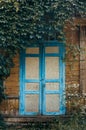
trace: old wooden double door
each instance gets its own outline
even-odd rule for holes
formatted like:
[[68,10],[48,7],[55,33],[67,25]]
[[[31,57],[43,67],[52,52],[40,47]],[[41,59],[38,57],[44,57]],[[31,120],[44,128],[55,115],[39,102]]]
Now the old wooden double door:
[[28,46],[25,51],[24,49],[21,53],[20,62],[20,114],[25,115],[55,115],[64,114],[65,110],[64,90],[65,89],[64,80],[64,63],[63,61],[64,47],[62,43],[54,42],[54,41],[52,42],[46,42],[38,44],[35,44],[31,46]]

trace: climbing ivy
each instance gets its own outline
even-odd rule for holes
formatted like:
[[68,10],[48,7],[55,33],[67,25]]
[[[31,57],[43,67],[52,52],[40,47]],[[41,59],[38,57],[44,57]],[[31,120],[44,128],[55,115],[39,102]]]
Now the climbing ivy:
[[[3,95],[3,89],[4,89],[2,81],[3,82],[10,74],[10,68],[13,67],[13,60],[12,60],[15,55],[20,52],[20,50],[29,44],[34,42],[35,41],[46,40],[53,39],[64,40],[65,38],[63,31],[64,26],[66,21],[72,22],[70,21],[72,21],[74,17],[85,17],[86,15],[86,2],[83,0],[0,0],[0,98],[1,100],[4,98]],[[2,98],[1,96],[2,94]]]

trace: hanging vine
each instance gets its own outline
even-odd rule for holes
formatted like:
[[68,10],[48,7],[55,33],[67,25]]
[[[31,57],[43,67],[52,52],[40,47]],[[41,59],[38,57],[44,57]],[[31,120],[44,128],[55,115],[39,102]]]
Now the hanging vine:
[[[10,70],[13,66],[14,65],[13,61],[13,57],[18,53],[19,53],[21,49],[26,47],[28,43],[29,44],[34,42],[32,41],[49,40],[45,38],[47,37],[48,38],[60,40],[64,40],[65,38],[63,30],[66,21],[70,22],[72,19],[72,17],[76,17],[77,15],[80,17],[85,17],[86,15],[86,3],[85,1],[77,0],[33,0],[0,0],[0,102],[5,98],[4,93],[4,89],[3,82],[10,74]],[[70,49],[72,53],[72,44],[70,48]]]

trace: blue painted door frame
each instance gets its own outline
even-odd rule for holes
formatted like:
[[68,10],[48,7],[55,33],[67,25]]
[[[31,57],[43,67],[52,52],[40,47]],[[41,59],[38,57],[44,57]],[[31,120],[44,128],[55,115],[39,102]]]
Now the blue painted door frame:
[[[20,57],[20,114],[23,115],[40,115],[38,114],[43,115],[57,115],[64,114],[65,112],[65,102],[64,98],[65,86],[65,65],[63,61],[64,53],[64,44],[62,43],[60,43],[56,41],[51,41],[49,42],[44,42],[39,44],[35,44],[35,46],[28,46],[31,47],[35,47],[33,48],[38,47],[39,49],[39,54],[26,54],[24,49],[23,52],[22,50]],[[32,80],[28,79],[25,78],[25,58],[28,57],[35,57],[39,58],[39,80],[35,79]],[[46,61],[45,63],[47,57],[58,57],[59,59],[59,78],[57,79],[47,79],[46,76]],[[39,96],[39,108],[38,112],[26,112],[25,109],[25,95],[28,94],[26,95],[30,94],[34,94]],[[50,111],[50,112],[46,110],[46,104],[47,100],[46,98],[49,94],[49,96],[52,95],[59,95],[59,111]],[[35,91],[26,91],[25,88],[25,83],[29,83],[27,82],[32,83],[39,83],[39,90]],[[59,90],[47,90],[46,87],[46,83],[52,83],[50,82],[55,83],[59,83]],[[45,52],[46,48],[47,47],[57,47],[59,48],[59,52],[52,54],[54,53],[47,53]]]

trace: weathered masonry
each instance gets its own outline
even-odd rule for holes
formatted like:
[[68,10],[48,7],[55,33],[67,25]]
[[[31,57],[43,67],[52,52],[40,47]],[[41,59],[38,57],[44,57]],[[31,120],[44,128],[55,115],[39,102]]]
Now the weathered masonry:
[[[26,50],[22,50],[20,55],[17,55],[14,59],[15,67],[11,69],[11,73],[10,77],[8,77],[5,83],[6,87],[5,91],[8,96],[6,100],[2,102],[1,109],[3,114],[9,116],[7,117],[14,116],[34,116],[53,115],[51,116],[65,114],[66,112],[71,111],[71,104],[72,100],[67,100],[67,102],[66,103],[65,97],[78,95],[82,95],[78,100],[74,99],[73,102],[79,102],[79,104],[86,104],[86,100],[85,96],[86,90],[86,53],[82,53],[76,54],[75,58],[74,58],[72,50],[74,49],[73,45],[74,45],[78,48],[79,46],[82,50],[86,51],[86,21],[85,19],[81,20],[77,19],[74,24],[78,25],[78,30],[77,28],[73,30],[71,28],[70,24],[67,24],[67,28],[65,29],[66,33],[66,38],[67,38],[66,42],[66,46],[61,42],[56,41],[58,40],[53,40],[36,43],[33,44],[27,47]],[[71,49],[72,51],[67,56],[67,60],[64,60],[64,59],[66,52],[70,51]]]

